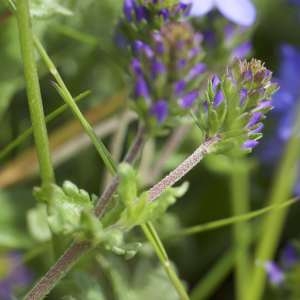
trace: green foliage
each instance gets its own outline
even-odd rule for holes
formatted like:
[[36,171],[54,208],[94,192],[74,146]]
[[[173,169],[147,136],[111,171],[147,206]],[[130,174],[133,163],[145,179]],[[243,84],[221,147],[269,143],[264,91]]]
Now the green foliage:
[[72,15],[72,11],[70,10],[62,4],[60,4],[67,1],[55,0],[31,0],[30,3],[31,13],[32,17],[41,18],[48,18],[54,16],[52,15],[60,14],[66,16],[70,16]]
[[121,226],[128,229],[135,226],[144,224],[150,221],[152,221],[162,216],[170,206],[174,204],[177,198],[182,197],[188,189],[188,184],[186,183],[177,188],[169,188],[165,190],[159,198],[152,202],[149,201],[148,191],[138,194],[138,183],[136,171],[128,164],[121,164],[120,169],[120,173],[121,181],[119,187],[119,194],[121,202],[124,204],[125,208],[120,217],[120,222]]

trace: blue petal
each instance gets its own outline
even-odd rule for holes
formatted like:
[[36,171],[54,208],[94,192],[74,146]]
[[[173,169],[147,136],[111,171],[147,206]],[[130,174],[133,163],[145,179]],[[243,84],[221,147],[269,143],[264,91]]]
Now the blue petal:
[[183,0],[185,1],[180,1],[188,4],[192,3],[192,7],[190,13],[191,16],[202,16],[206,14],[210,11],[212,10],[215,5],[215,0]]
[[[239,25],[246,26],[251,26],[255,22],[256,16],[256,11],[255,7],[251,2],[250,0],[215,0],[216,4],[216,5],[219,10],[226,18],[235,23]],[[204,2],[202,1],[197,1],[200,2]]]

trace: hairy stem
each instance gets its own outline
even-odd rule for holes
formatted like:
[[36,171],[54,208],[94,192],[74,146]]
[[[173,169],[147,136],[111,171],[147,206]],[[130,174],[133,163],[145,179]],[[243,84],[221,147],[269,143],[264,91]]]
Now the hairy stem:
[[218,136],[213,138],[209,139],[198,147],[192,154],[179,165],[165,177],[151,188],[149,191],[149,195],[150,201],[153,201],[159,197],[167,188],[172,186],[176,183],[195,167],[203,158],[207,154],[213,151],[215,145],[219,140]]
[[[58,260],[48,271],[37,283],[29,293],[25,296],[24,300],[37,300],[42,299],[50,293],[50,292],[56,285],[68,272],[77,261],[92,248],[91,243],[84,241],[82,242],[73,242],[67,250],[63,254]],[[96,216],[100,217],[103,215],[104,211],[112,196],[116,192],[118,185],[119,181],[119,177],[115,176],[109,185],[98,200],[95,208],[95,212]],[[145,129],[142,127],[140,127],[137,134],[135,141],[125,157],[125,161],[132,164],[137,157],[144,143],[145,137]]]
[[34,57],[34,52],[33,35],[31,29],[30,17],[28,0],[17,0],[16,5],[17,9],[16,13],[19,32],[19,36],[22,56],[24,66],[24,70],[26,85],[28,101],[33,131],[39,163],[40,173],[43,185],[47,185],[52,183],[55,181],[54,172],[51,160],[48,138],[41,94],[37,69]]

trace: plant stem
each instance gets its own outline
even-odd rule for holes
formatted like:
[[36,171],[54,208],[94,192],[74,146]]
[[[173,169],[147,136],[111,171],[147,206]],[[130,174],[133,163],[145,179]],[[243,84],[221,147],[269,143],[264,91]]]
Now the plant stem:
[[19,32],[19,36],[25,76],[28,101],[35,142],[37,150],[41,179],[43,185],[49,185],[55,181],[54,172],[51,160],[46,125],[43,108],[41,94],[37,69],[34,57],[33,35],[31,29],[28,0],[17,0],[16,5],[17,9],[16,13]]
[[105,165],[112,175],[115,175],[117,171],[117,166],[113,160],[109,152],[102,141],[97,137],[92,127],[85,118],[73,98],[73,97],[66,86],[57,69],[53,62],[40,42],[37,37],[34,36],[33,38],[35,46],[46,66],[48,67],[49,71],[55,79],[57,83],[55,86],[63,99],[69,106],[74,114],[78,119],[85,131],[87,133],[96,149],[103,161]]
[[198,225],[190,227],[180,230],[173,234],[165,237],[166,239],[170,239],[197,234],[208,231],[212,230],[216,230],[230,225],[242,223],[258,217],[271,212],[274,210],[286,209],[288,207],[299,202],[299,198],[294,198],[276,205],[271,205],[261,209],[245,214],[239,215],[232,217],[218,220]]
[[[69,247],[57,261],[48,271],[37,283],[32,289],[24,298],[26,300],[39,300],[44,298],[68,272],[72,267],[79,259],[82,256],[92,249],[92,245],[88,242],[85,241],[81,242],[73,242]],[[118,176],[115,176],[109,186],[105,190],[102,195],[98,200],[95,208],[95,212],[96,216],[101,217],[104,212],[107,205],[112,196],[116,191],[118,186],[119,180]],[[125,161],[132,164],[137,157],[144,143],[145,137],[145,129],[142,127],[140,127],[137,134],[135,141],[125,157]]]
[[154,227],[151,223],[146,223],[141,226],[143,231],[149,242],[150,242],[154,249],[157,255],[161,262],[163,267],[176,290],[181,300],[189,300],[189,297],[183,285],[175,271],[169,259],[166,251]]
[[151,188],[149,191],[149,197],[150,201],[153,201],[159,197],[167,188],[172,186],[176,183],[182,178],[198,164],[203,158],[207,154],[213,151],[215,145],[219,140],[218,136],[213,138],[209,139],[198,147],[190,156],[179,165],[165,177]]
[[[75,264],[77,260],[89,250],[90,246],[84,247],[77,243],[73,243],[53,266],[49,270],[26,296],[24,300],[36,300],[43,299],[67,272]],[[190,156],[173,171],[152,188],[149,192],[151,201],[153,201],[163,193],[163,187],[167,188],[172,186],[183,177],[183,176],[200,162],[204,155],[212,151],[214,145],[218,142],[219,138],[212,138],[197,148],[195,152]],[[101,218],[112,196],[117,189],[119,181],[119,177],[115,176],[110,184],[99,198],[95,207],[95,215]],[[126,162],[131,163],[135,160],[144,143],[145,137],[145,129],[140,127],[135,141],[125,157]]]
[[[235,223],[233,226],[233,235],[235,254],[235,280],[236,298],[241,300],[245,299],[246,292],[246,288],[248,284],[248,277],[250,273],[250,259],[249,255],[250,233],[250,229],[247,223],[243,222],[244,223]],[[231,193],[232,211],[234,216],[245,214],[250,210],[249,199],[249,189],[248,168],[247,161],[243,159],[233,159],[232,166],[232,171],[230,175],[231,183]]]
[[191,296],[191,300],[201,300],[208,299],[212,294],[215,289],[218,285],[220,283],[225,279],[231,270],[233,266],[234,262],[234,249],[231,249],[222,256],[219,260],[210,270],[208,275],[202,279],[192,291]]
[[[264,221],[262,233],[257,248],[255,257],[256,261],[256,265],[253,272],[252,282],[249,286],[247,297],[248,300],[258,300],[262,298],[266,279],[266,274],[263,264],[268,261],[272,260],[279,242],[280,237],[284,224],[287,213],[287,209],[284,209],[275,211],[267,216]],[[288,143],[282,160],[279,167],[278,172],[274,181],[270,197],[270,203],[273,205],[278,205],[285,201],[289,196],[294,186],[296,175],[297,162],[299,158],[300,146],[300,140],[299,136],[300,128],[300,109],[299,109],[293,133]]]

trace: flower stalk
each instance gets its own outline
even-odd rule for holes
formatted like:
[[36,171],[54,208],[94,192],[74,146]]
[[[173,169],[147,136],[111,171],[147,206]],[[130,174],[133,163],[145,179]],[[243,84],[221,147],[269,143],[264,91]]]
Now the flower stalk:
[[33,35],[31,29],[28,0],[17,0],[16,5],[16,13],[18,26],[21,51],[24,66],[24,70],[26,85],[28,101],[33,131],[39,164],[41,179],[43,185],[49,185],[55,181],[54,171],[51,160],[48,138],[44,113],[37,69],[34,57],[34,52]]

